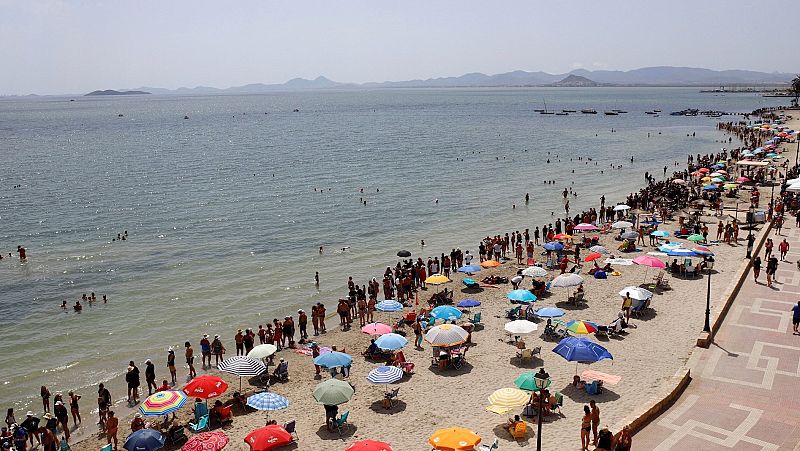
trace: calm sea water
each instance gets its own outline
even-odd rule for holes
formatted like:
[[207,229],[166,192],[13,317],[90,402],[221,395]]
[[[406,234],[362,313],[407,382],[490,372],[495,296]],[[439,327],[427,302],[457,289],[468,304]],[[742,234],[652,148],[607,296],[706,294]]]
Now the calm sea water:
[[[361,283],[395,262],[399,248],[424,258],[457,247],[475,250],[479,239],[487,234],[536,227],[563,212],[560,190],[571,186],[580,195],[571,201],[572,211],[598,204],[603,193],[611,203],[641,185],[645,170],[661,175],[664,164],[684,163],[687,154],[719,149],[713,118],[669,116],[667,112],[691,107],[742,112],[781,101],[748,94],[717,96],[692,89],[578,89],[393,90],[181,97],[48,98],[0,100],[0,151],[4,170],[0,180],[0,252],[9,253],[20,243],[29,250],[29,262],[22,264],[15,258],[0,260],[0,314],[4,324],[0,350],[0,407],[37,407],[38,386],[44,384],[65,392],[120,377],[130,359],[153,358],[162,374],[167,347],[190,339],[196,344],[202,333],[219,333],[229,342],[237,327],[251,327],[319,301],[332,303],[345,287],[348,274]],[[90,292],[110,297],[108,305],[85,306],[82,314],[60,311],[59,304]],[[599,115],[539,116],[544,100],[550,110],[596,108]],[[603,116],[603,109],[627,109],[628,114]],[[314,271],[320,271],[321,290],[314,289]],[[650,109],[663,109],[661,118],[643,114]],[[580,156],[594,159],[591,164],[569,160]],[[111,241],[126,229],[128,241]],[[532,196],[529,206],[523,204],[526,191]],[[610,164],[623,164],[624,170],[611,170]]]

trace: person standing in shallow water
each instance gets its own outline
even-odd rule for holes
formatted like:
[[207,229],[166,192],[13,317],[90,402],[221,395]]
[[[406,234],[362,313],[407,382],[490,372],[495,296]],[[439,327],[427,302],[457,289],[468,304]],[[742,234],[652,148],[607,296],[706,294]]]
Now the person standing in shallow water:
[[196,371],[193,364],[194,359],[193,350],[191,345],[189,341],[185,341],[185,357],[187,365],[188,365],[189,371],[188,377],[191,379],[196,377]]

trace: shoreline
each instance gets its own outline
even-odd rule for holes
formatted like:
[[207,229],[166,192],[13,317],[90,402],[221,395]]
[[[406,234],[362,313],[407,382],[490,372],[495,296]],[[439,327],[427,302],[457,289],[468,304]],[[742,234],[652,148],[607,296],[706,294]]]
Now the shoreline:
[[[509,266],[504,265],[503,269],[498,270],[499,273],[504,274],[508,271],[504,271],[504,270],[508,270],[510,266],[515,266],[511,264],[507,265]],[[89,399],[92,397],[85,394],[84,395],[84,404],[86,404],[87,400],[87,396]],[[551,298],[558,298],[559,296],[559,292],[555,293],[554,294]],[[339,338],[341,338],[337,336],[341,334],[332,334],[334,337],[334,339]],[[476,335],[476,336],[478,340],[482,340],[483,339],[480,335]],[[457,284],[458,282],[457,278],[454,278],[454,284]],[[159,370],[158,372],[159,374],[163,374],[163,370]],[[125,426],[123,423],[123,425],[121,430],[125,430]],[[354,331],[355,334],[360,334],[360,332]],[[423,292],[426,294],[430,292],[430,290],[426,291],[428,292]],[[133,409],[129,409],[131,410],[127,413],[133,412]],[[329,338],[332,336],[330,335],[324,338]],[[377,320],[380,315],[376,315]],[[427,371],[426,369],[422,369],[422,371]],[[203,374],[200,370],[198,373]],[[277,416],[280,416],[280,412],[279,412]],[[295,365],[294,368],[297,368],[297,365]],[[118,407],[115,408],[119,411]],[[623,199],[617,199],[621,201]],[[489,273],[489,270],[485,272]],[[353,333],[352,333],[348,335],[353,335]],[[348,349],[350,349],[350,346],[348,346]],[[179,372],[180,372],[184,370],[179,370]],[[121,415],[117,415],[121,417],[123,416]],[[383,317],[386,318],[385,314]],[[423,367],[424,365],[424,360],[423,362]],[[347,341],[351,341],[349,340],[344,340]],[[419,362],[419,358],[417,361]],[[303,367],[301,366],[301,368],[305,368]],[[404,384],[402,385],[406,385],[408,384]],[[277,387],[281,387],[283,386],[279,386]],[[495,300],[494,300],[492,301],[497,301]],[[495,302],[494,302],[492,303],[497,303]],[[333,330],[333,329],[334,328],[330,329]],[[336,344],[334,343],[333,343],[331,344]],[[330,309],[330,304],[329,307]],[[124,423],[124,419],[123,422]]]

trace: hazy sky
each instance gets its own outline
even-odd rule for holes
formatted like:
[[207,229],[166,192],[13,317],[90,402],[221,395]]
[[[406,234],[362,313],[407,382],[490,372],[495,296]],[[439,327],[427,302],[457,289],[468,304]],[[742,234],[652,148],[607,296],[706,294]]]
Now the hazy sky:
[[381,81],[459,75],[469,72],[499,73],[518,69],[562,73],[576,68],[624,70],[647,66],[665,65],[789,72],[796,71],[796,44],[790,24],[782,23],[780,10],[790,4],[734,0],[524,1],[352,0],[228,1],[121,0],[117,1],[0,0],[0,94],[49,93],[81,93],[96,89],[154,86],[171,88],[201,85],[223,87],[257,82],[276,83],[296,77],[313,78],[321,74],[337,81]]

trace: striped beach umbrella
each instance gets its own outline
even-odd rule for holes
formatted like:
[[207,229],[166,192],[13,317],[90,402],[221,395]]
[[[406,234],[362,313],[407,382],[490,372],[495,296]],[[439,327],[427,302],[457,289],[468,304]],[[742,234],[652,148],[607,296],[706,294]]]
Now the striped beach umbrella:
[[567,330],[577,334],[583,334],[583,335],[597,332],[597,327],[593,323],[581,320],[570,320],[566,325]]
[[140,404],[139,409],[142,414],[148,416],[157,416],[166,415],[174,412],[181,408],[186,402],[188,398],[183,391],[172,390],[168,390],[155,393],[149,396]]
[[182,451],[218,451],[224,448],[228,444],[229,440],[228,436],[222,431],[218,430],[216,431],[208,431],[193,435],[181,448]]
[[235,356],[224,360],[218,365],[219,370],[242,377],[253,376],[259,375],[267,371],[266,365],[259,360],[244,356]]
[[282,410],[288,408],[289,404],[289,400],[285,397],[273,392],[261,392],[247,398],[247,405],[257,410],[270,411]]
[[494,406],[513,407],[524,406],[530,399],[530,395],[526,392],[517,388],[501,388],[492,393],[488,398],[489,402]]
[[403,376],[403,371],[401,368],[393,366],[380,366],[370,371],[367,376],[368,381],[374,384],[389,384],[401,380]]
[[394,312],[399,311],[403,309],[403,305],[396,300],[390,300],[385,300],[378,302],[376,306],[376,310],[383,312]]
[[469,334],[468,332],[459,326],[450,324],[443,324],[431,328],[425,335],[425,341],[434,346],[441,346],[445,347],[450,346],[454,346],[465,342]]

